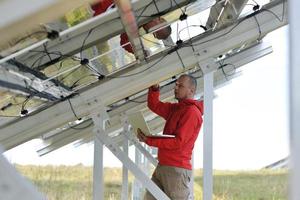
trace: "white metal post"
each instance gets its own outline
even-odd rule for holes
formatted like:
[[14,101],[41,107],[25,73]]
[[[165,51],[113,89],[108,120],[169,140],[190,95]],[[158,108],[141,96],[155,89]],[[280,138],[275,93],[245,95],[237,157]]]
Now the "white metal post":
[[[135,200],[140,200],[141,198],[142,193],[141,191],[142,189],[141,184],[139,180],[135,178],[134,181],[133,186],[132,199]],[[136,145],[135,148],[135,163],[139,168],[141,165],[141,153],[137,147]]]
[[299,11],[300,3],[298,0],[290,0],[289,3],[290,34],[290,50],[289,85],[289,110],[290,124],[289,122],[290,130],[291,161],[290,185],[290,200],[300,200],[300,192],[299,188],[300,184],[300,158],[299,154],[300,150],[300,126],[299,122],[300,116],[300,89],[299,91],[300,83],[300,59],[299,55],[300,47],[300,41],[299,37],[300,33],[300,26],[299,19],[300,15]]
[[213,151],[213,141],[212,143],[213,137],[213,76],[214,72],[210,72],[206,74],[204,74],[204,125],[203,134],[204,132],[203,145],[204,148],[203,153],[203,200],[212,200],[213,188],[213,165],[212,161]]
[[[121,200],[127,200],[128,198],[128,170],[124,164],[123,163],[122,170],[122,187]],[[127,138],[124,138],[123,145],[123,150],[126,155],[127,157],[128,155],[128,142]],[[127,121],[123,121],[124,126],[123,131],[124,132],[128,132],[129,128],[128,122]]]
[[105,134],[105,123],[107,119],[108,121],[108,116],[105,109],[103,105],[99,108],[100,112],[99,113],[95,113],[95,111],[92,106],[90,107],[91,111],[91,115],[94,125],[94,154],[94,158],[93,179],[93,199],[96,200],[100,200],[104,199],[104,185],[103,181],[104,176],[103,169],[103,143],[97,136],[97,134]]
[[[123,200],[127,200],[128,198],[128,170],[124,164],[123,163],[122,170],[122,188],[121,199]],[[125,139],[123,143],[123,149],[124,153],[128,156],[128,141]]]
[[94,157],[93,176],[93,199],[96,200],[100,199],[104,199],[104,187],[103,178],[104,180],[103,171],[103,145],[101,141],[97,138],[95,136],[94,143]]

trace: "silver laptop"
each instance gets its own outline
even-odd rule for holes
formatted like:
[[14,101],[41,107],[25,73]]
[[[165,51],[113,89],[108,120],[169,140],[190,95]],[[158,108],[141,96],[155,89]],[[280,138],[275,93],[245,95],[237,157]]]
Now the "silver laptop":
[[128,115],[128,120],[129,122],[132,126],[135,133],[136,135],[137,133],[137,129],[140,128],[141,130],[146,136],[151,137],[159,137],[170,138],[174,138],[175,136],[175,135],[157,134],[152,134],[148,126],[147,122],[146,122],[142,112],[140,110],[139,112],[133,113]]

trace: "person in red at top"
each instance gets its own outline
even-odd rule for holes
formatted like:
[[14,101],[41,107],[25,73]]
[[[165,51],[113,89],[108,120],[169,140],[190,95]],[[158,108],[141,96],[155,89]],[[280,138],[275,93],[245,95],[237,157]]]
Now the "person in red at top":
[[[109,9],[115,6],[113,0],[100,0],[100,1],[93,5],[92,4],[92,9],[94,12],[94,16],[100,15]],[[154,37],[161,40],[167,39],[170,36],[171,32],[172,31],[170,26],[167,26],[158,30],[153,33]],[[162,18],[158,17],[160,18],[156,18],[147,23],[142,26],[145,30],[147,33],[153,27],[165,22],[166,22],[166,20]],[[125,45],[125,44],[129,42],[129,41],[128,37],[126,33],[122,33],[120,36],[120,44],[127,51],[131,53],[133,53],[133,49],[131,45],[132,44],[129,44]]]
[[[172,138],[147,137],[139,128],[137,137],[141,142],[145,142],[148,146],[158,147],[158,159],[159,163],[152,176],[152,180],[169,196],[171,200],[187,200],[190,194],[189,184],[191,180],[192,168],[191,159],[193,148],[202,124],[203,106],[203,101],[198,101],[193,99],[196,91],[197,82],[195,78],[189,75],[182,75],[177,79],[174,90],[175,96],[179,103],[174,103],[162,102],[159,100],[160,94],[158,85],[150,86],[148,93],[148,106],[152,111],[166,120],[166,122],[163,130],[163,134],[172,134],[176,136]],[[144,200],[151,200],[155,199],[147,190]]]

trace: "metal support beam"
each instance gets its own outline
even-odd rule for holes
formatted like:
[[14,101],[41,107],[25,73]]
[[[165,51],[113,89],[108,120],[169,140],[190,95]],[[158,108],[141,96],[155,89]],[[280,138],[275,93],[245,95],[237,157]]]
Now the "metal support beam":
[[138,26],[135,17],[135,15],[132,9],[131,2],[128,0],[115,0],[115,4],[117,5],[119,13],[121,17],[121,20],[133,49],[135,56],[138,60],[143,61],[145,56],[144,55],[144,50],[142,42],[139,35]]
[[5,0],[0,2],[0,16],[1,20],[0,27],[0,36],[1,38],[0,45],[19,35],[24,33],[27,30],[29,30],[35,27],[39,24],[49,22],[54,20],[61,16],[70,10],[85,4],[86,3],[92,2],[95,0],[76,0],[71,3],[67,0],[45,0],[41,1],[37,0],[29,0],[25,1],[13,0]]
[[[17,57],[19,61],[29,66],[30,66],[39,58],[44,54],[42,53],[35,53],[38,52],[43,52],[44,50],[42,46],[47,41],[47,48],[48,52],[59,52],[63,55],[71,55],[81,50],[82,44],[90,30],[93,29],[92,33],[90,35],[86,40],[85,45],[86,48],[102,42],[106,41],[110,38],[124,32],[124,29],[120,20],[119,19],[119,15],[117,9],[113,9],[68,29],[60,33],[60,38],[56,40],[50,41],[47,40],[38,44],[34,44],[33,47],[29,47],[26,51],[18,52],[13,55],[10,55],[0,60],[0,64],[10,59]],[[133,1],[132,4],[137,17],[141,14],[146,16],[150,16],[157,13],[155,6],[151,0],[145,0],[141,1]],[[177,4],[173,4],[170,8],[170,1],[160,0],[156,1],[156,5],[163,10],[171,11],[177,9],[177,5],[182,6],[187,4],[191,2],[190,0],[176,0]],[[151,20],[151,17],[141,17],[138,22],[138,26]],[[49,58],[45,57],[40,64],[42,66],[50,62]],[[60,57],[60,55],[51,54],[52,60],[56,59]],[[37,52],[29,52],[27,51],[34,49]],[[109,29],[107,28],[109,25]]]
[[121,150],[119,146],[116,145],[112,139],[108,136],[102,133],[101,134],[101,129],[100,127],[96,127],[96,137],[100,140],[101,140],[103,144],[105,144],[110,151],[126,166],[126,168],[130,170],[136,178],[138,178],[143,185],[152,193],[152,195],[158,199],[163,200],[170,200],[168,196],[164,193],[161,190],[156,184],[151,181],[149,177],[145,175],[141,169],[137,167],[133,161]]
[[104,182],[103,163],[103,141],[102,141],[96,136],[99,134],[105,134],[105,123],[108,119],[108,116],[103,105],[99,108],[100,112],[98,113],[94,111],[96,110],[91,109],[91,116],[93,120],[94,124],[94,131],[93,129],[94,135],[94,161],[93,182],[93,199],[95,200],[104,199],[104,185],[103,180]]
[[203,131],[204,135],[203,140],[203,148],[204,146],[203,155],[203,200],[212,200],[213,188],[213,164],[212,162],[213,150],[213,98],[214,94],[213,89],[213,75],[214,71],[204,75],[204,118]]
[[[135,178],[133,181],[132,198],[132,200],[140,200],[143,193],[143,189],[139,180]],[[141,168],[142,166],[141,160],[141,156],[142,156],[140,151],[136,148],[135,149],[135,162],[137,166]]]
[[46,199],[45,196],[40,193],[25,177],[21,176],[18,172],[5,158],[2,153],[2,149],[0,145],[0,195],[0,199],[5,200],[17,200],[21,198],[23,200],[42,200]]
[[[122,170],[122,187],[121,200],[127,200],[128,198],[128,170],[124,164],[123,163]],[[128,140],[125,138],[123,142],[123,150],[127,157],[128,157],[128,149],[129,143],[128,145]],[[123,120],[123,132],[128,132],[129,130],[129,125],[127,121],[125,120]]]
[[[0,80],[0,88],[2,88],[6,90],[11,91],[15,93],[23,94],[24,96],[27,95],[31,97],[37,97],[41,98],[45,100],[49,100],[52,101],[57,100],[55,97],[49,94],[43,92],[39,93],[37,93],[33,91],[26,87],[26,84],[23,86],[17,83],[24,83],[22,82],[14,83]],[[10,77],[5,77],[5,79],[12,78]],[[0,76],[1,78],[1,73]]]
[[300,194],[299,185],[300,187],[300,159],[299,155],[300,149],[300,126],[299,122],[300,116],[300,90],[299,92],[300,84],[300,59],[299,55],[300,47],[300,41],[299,37],[300,31],[300,25],[299,20],[300,14],[299,12],[300,2],[296,0],[289,1],[289,5],[290,33],[290,52],[289,77],[289,117],[290,121],[289,125],[290,131],[290,145],[291,155],[290,168],[291,166],[290,175],[290,186],[289,200],[299,200]]
[[[87,121],[74,127],[81,130],[76,130],[72,128],[66,129],[60,132],[57,132],[52,138],[52,134],[43,134],[43,139],[45,139],[47,144],[49,144],[38,151],[39,155],[43,155],[55,150],[65,145],[80,139],[84,137],[86,141],[91,141],[93,138],[91,133],[93,128],[89,125],[93,122],[91,120],[87,120]],[[224,62],[234,64],[237,68],[245,64],[270,53],[272,49],[270,45],[263,42],[261,43],[241,52],[238,54],[233,56],[226,59]],[[108,113],[110,117],[111,126],[106,130],[106,134],[122,131],[122,125],[114,125],[114,121],[120,121],[118,116],[127,111],[140,110],[146,108],[146,103],[137,104],[132,102],[128,102],[122,106]],[[220,69],[215,73],[214,82],[215,87],[219,87],[228,81],[235,77],[235,76],[224,77],[224,75]],[[174,85],[172,84],[162,88],[161,94],[161,98],[164,99],[173,95],[174,95],[172,91]],[[198,79],[198,87],[197,93],[202,93],[203,89],[203,83],[202,79]],[[139,149],[140,147],[146,156],[146,150],[142,147],[138,141],[136,141]],[[146,100],[146,96],[142,96],[136,100],[142,102]],[[35,129],[31,131],[39,131],[42,129]],[[151,121],[149,126],[153,127]],[[18,142],[14,140],[15,146]],[[82,127],[88,127],[83,130]],[[195,76],[199,76],[196,73]],[[233,73],[229,71],[228,73]]]
[[100,199],[104,199],[104,173],[103,169],[104,165],[103,164],[103,143],[96,137],[95,136],[94,143],[94,157],[93,176],[93,199],[96,200]]
[[[128,198],[128,189],[129,191],[128,182],[128,170],[124,164],[123,163],[122,170],[122,187],[121,200],[127,200]],[[123,142],[123,149],[124,153],[128,156],[128,141],[125,139]]]
[[10,62],[0,65],[0,81],[9,83],[1,86],[6,87],[9,89],[13,89],[18,90],[24,93],[26,93],[32,96],[37,96],[42,97],[46,99],[52,101],[60,99],[62,96],[65,97],[71,94],[71,90],[68,87],[56,80],[52,80],[46,84],[42,84],[43,79],[44,80],[48,78],[45,75],[38,71],[36,71],[26,66],[21,63],[14,61],[8,61]]
[[[53,146],[50,145],[43,148],[39,153],[44,154],[48,153],[71,142],[73,142],[83,137],[83,135],[87,134],[86,137],[89,137],[91,141],[93,138],[90,132],[92,132],[92,127],[89,126],[91,119],[86,121],[74,128],[80,128],[80,133],[74,133],[79,131],[78,130],[72,129],[67,129],[57,133],[53,139],[45,134],[44,138],[45,138],[49,144],[53,143]],[[239,52],[238,54],[228,58],[224,61],[227,63],[230,63],[234,65],[238,68],[243,65],[247,63],[257,59],[272,52],[271,46],[265,42],[261,42],[261,43],[243,51]],[[144,109],[147,105],[144,103],[136,104],[138,103],[128,102],[120,107],[109,112],[111,128],[110,126],[106,131],[106,135],[112,132],[121,132],[122,128],[121,124],[115,125],[114,121],[119,122],[119,115],[121,115],[125,112],[131,112],[131,111]],[[235,77],[237,75],[226,77],[220,68],[218,71],[214,73],[214,83],[215,87],[219,87],[223,85]],[[164,99],[168,98],[174,94],[172,90],[174,87],[173,83],[167,86],[162,88],[161,93],[161,98]],[[203,93],[203,83],[202,78],[198,78],[198,84],[197,93]],[[43,128],[46,126],[42,126],[41,128],[32,130],[31,133],[34,133],[34,131],[41,131],[40,134],[43,134]],[[146,95],[145,95],[135,100],[143,102],[146,98]],[[14,144],[16,145],[18,141],[14,140]],[[234,71],[228,71],[228,73],[234,73]],[[213,65],[213,69],[217,69],[217,64],[215,68]],[[149,126],[153,127],[151,121]],[[82,127],[87,127],[86,129],[82,130]],[[200,75],[195,74],[196,77]],[[75,110],[77,111],[77,107]],[[48,138],[51,140],[46,139]]]
[[249,0],[232,0],[228,1],[220,1],[213,6],[210,10],[210,14],[206,23],[206,28],[208,28],[217,29],[225,26],[235,21],[239,16],[248,1]]
[[[193,39],[194,45],[194,49],[190,48],[184,48],[177,51],[181,56],[183,62],[187,69],[183,69],[176,52],[170,54],[163,59],[161,57],[139,67],[132,67],[121,75],[127,75],[140,72],[137,75],[115,79],[104,82],[96,87],[84,92],[79,96],[73,97],[72,102],[78,116],[84,116],[88,114],[85,108],[88,103],[93,104],[97,107],[97,100],[101,97],[105,106],[125,98],[148,87],[153,84],[169,78],[186,70],[194,67],[199,61],[214,57],[245,42],[256,40],[259,35],[256,20],[252,16],[224,29],[217,32],[208,32]],[[54,129],[70,121],[75,121],[74,115],[67,105],[67,102],[60,102],[45,111],[42,111],[35,115],[27,117],[11,125],[0,128],[5,133],[0,136],[0,142],[4,144],[6,148],[24,142],[41,134]],[[255,15],[260,26],[262,34],[266,34],[271,31],[284,25],[287,23],[287,17],[283,16],[283,22],[279,22],[278,19],[268,12],[262,11]],[[267,8],[280,17],[282,16],[282,5],[281,1],[272,1]],[[194,50],[199,52],[196,59],[194,55]],[[164,56],[162,53],[160,56]],[[162,59],[159,63],[159,59]]]

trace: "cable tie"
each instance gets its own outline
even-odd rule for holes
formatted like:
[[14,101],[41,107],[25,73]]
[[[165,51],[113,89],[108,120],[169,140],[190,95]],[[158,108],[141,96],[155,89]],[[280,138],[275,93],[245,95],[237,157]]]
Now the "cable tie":
[[51,40],[57,39],[59,36],[59,32],[55,30],[51,30],[50,32],[47,32],[47,38]]
[[87,65],[89,63],[89,59],[85,58],[83,58],[82,60],[81,58],[80,64],[83,65]]
[[182,21],[183,21],[187,19],[188,15],[186,13],[182,13],[179,18],[181,22]]
[[253,10],[256,11],[261,7],[257,4],[258,5],[253,6]]
[[28,114],[28,110],[27,109],[23,109],[22,111],[21,109],[21,115],[27,115]]

